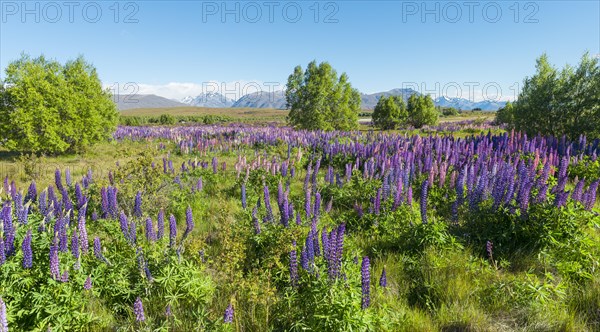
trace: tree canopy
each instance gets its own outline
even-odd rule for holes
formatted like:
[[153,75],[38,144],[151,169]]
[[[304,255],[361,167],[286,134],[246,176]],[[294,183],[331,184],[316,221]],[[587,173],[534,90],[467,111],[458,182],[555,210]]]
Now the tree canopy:
[[376,106],[375,106],[372,118],[374,126],[384,130],[394,129],[400,125],[405,124],[408,118],[408,115],[405,102],[401,96],[391,96],[389,97],[381,96]]
[[0,85],[0,144],[11,150],[41,153],[57,153],[81,151],[95,142],[109,138],[115,129],[118,119],[118,112],[109,92],[103,90],[95,68],[80,57],[63,65],[56,61],[47,59],[43,56],[34,59],[24,54],[20,59],[9,64],[5,71],[6,77]]
[[294,71],[288,78],[286,93],[287,106],[290,110],[288,117],[288,123],[296,128],[314,130],[352,130],[358,128],[358,116],[361,101],[359,92],[350,85],[347,74],[343,73],[338,77],[337,73],[328,62],[323,62],[317,65],[316,61],[311,61],[304,72],[301,66],[295,67]]
[[578,67],[565,66],[561,71],[557,69],[549,63],[547,55],[542,55],[536,62],[536,73],[531,77],[525,79],[523,88],[514,104],[509,126],[532,135],[540,133],[558,136],[566,135],[572,139],[582,134],[594,137],[600,137],[600,69],[598,60],[585,52]]
[[409,124],[416,128],[420,128],[426,125],[434,125],[437,123],[439,114],[436,110],[433,99],[428,95],[424,95],[414,94],[409,97],[408,102],[408,120]]

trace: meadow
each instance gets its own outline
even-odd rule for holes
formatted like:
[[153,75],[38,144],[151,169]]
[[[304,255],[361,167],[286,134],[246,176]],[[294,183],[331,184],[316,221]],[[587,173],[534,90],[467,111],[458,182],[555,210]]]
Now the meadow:
[[[596,197],[600,177],[599,140],[531,137],[493,125],[486,116],[458,117],[434,127],[390,132],[375,131],[364,125],[355,132],[296,131],[280,124],[263,125],[277,118],[271,113],[252,124],[120,126],[110,142],[99,144],[79,155],[38,157],[0,151],[0,174],[5,175],[0,194],[0,218],[3,227],[0,242],[0,295],[6,310],[0,322],[15,331],[104,331],[595,331],[600,330],[600,276],[597,271],[600,254],[599,206]],[[241,110],[231,116],[254,121],[254,115]],[[136,116],[156,116],[140,109]]]

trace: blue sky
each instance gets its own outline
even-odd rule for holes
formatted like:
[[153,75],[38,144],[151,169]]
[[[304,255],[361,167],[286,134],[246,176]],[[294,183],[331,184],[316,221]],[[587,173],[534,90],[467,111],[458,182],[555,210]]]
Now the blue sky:
[[[234,89],[234,82],[240,83],[237,93],[242,94],[258,85],[268,88],[265,82],[277,82],[281,88],[296,64],[305,67],[310,60],[329,61],[338,72],[347,72],[353,86],[364,92],[370,93],[402,87],[411,87],[426,93],[471,99],[511,99],[524,77],[533,73],[536,58],[545,51],[555,65],[576,64],[585,51],[600,55],[600,1],[483,1],[474,3],[466,1],[258,1],[254,2],[218,1],[83,1],[70,5],[66,2],[26,2],[0,0],[0,70],[24,52],[34,56],[41,54],[63,61],[82,55],[97,68],[104,83],[124,90],[126,83],[132,82],[139,93],[156,93],[173,99],[197,93],[207,86]],[[256,82],[247,90],[248,82]]]

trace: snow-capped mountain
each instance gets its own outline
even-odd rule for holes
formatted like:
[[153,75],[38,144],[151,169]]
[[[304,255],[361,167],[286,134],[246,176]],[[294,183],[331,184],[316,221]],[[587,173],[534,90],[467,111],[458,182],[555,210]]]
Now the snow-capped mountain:
[[448,98],[444,96],[435,99],[434,101],[436,106],[447,107],[451,107],[462,110],[472,110],[476,108],[479,108],[484,111],[495,111],[505,106],[506,102],[502,101],[497,101],[485,100],[477,102],[472,101],[462,98]]
[[286,107],[286,103],[285,92],[280,90],[281,91],[275,91],[270,93],[265,91],[261,91],[245,95],[235,102],[232,107],[264,108],[285,109]]
[[193,96],[189,96],[182,99],[181,102],[192,106],[203,107],[220,108],[224,108],[231,107],[235,102],[235,100],[229,98],[219,93],[215,92],[210,92],[208,93],[202,93],[194,97]]
[[361,93],[361,108],[370,110],[374,109],[378,102],[382,95],[383,96],[387,97],[394,96],[402,96],[405,102],[407,101],[410,96],[414,94],[418,94],[418,92],[412,89],[408,88],[397,88],[388,91],[369,94],[365,94]]

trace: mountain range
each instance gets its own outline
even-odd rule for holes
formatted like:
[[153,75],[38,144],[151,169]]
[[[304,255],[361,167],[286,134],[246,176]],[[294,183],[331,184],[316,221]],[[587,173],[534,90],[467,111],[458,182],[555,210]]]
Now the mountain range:
[[[198,107],[221,108],[230,108],[230,107],[286,109],[286,103],[284,91],[264,92],[258,92],[248,94],[243,96],[236,101],[217,92],[203,93],[196,96],[189,96],[177,101],[154,95],[138,95],[129,97],[121,95],[114,96],[119,110],[124,110],[136,108],[152,108],[175,107],[193,106]],[[485,100],[476,102],[461,98],[448,98],[443,96],[435,99],[434,102],[436,106],[445,107],[451,107],[462,110],[472,110],[478,108],[484,111],[495,111],[504,106],[507,102],[501,101]],[[402,89],[398,88],[383,92],[368,94],[361,93],[361,108],[367,110],[373,110],[381,96],[401,96],[406,101],[413,94],[420,94],[412,89]]]

